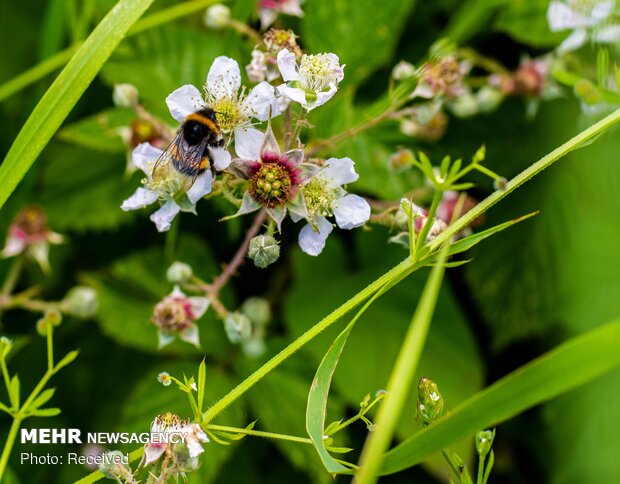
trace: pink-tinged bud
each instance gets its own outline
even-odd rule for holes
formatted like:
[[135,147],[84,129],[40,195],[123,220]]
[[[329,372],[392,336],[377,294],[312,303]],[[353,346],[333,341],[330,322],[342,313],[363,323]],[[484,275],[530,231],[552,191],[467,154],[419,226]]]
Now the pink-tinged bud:
[[208,299],[201,297],[188,297],[176,286],[172,293],[161,300],[155,307],[151,320],[159,329],[159,346],[160,348],[172,342],[176,336],[185,341],[199,347],[199,339],[198,328],[195,323],[205,312],[208,307],[209,303]]
[[4,249],[0,253],[0,257],[6,258],[24,254],[28,255],[38,262],[42,269],[46,272],[50,270],[48,258],[49,248],[49,244],[60,244],[63,240],[62,236],[50,230],[47,224],[47,218],[42,208],[35,205],[31,205],[21,210],[15,218],[9,228],[6,243]]

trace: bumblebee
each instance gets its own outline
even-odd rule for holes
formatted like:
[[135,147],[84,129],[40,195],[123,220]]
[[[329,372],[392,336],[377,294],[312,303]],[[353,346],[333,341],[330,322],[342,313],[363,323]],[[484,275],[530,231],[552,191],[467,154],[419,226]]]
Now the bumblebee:
[[171,165],[180,173],[189,177],[193,180],[207,169],[215,170],[211,150],[215,148],[220,148],[224,146],[224,140],[220,129],[218,125],[215,111],[209,108],[203,108],[187,116],[178,130],[174,138],[153,167],[153,177],[160,170]]

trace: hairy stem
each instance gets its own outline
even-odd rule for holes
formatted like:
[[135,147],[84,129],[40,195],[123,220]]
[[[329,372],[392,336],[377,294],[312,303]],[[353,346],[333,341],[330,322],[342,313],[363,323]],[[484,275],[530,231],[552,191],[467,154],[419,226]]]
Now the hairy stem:
[[219,431],[258,437],[268,438],[306,444],[313,444],[312,440],[308,438],[294,436],[250,429],[241,428],[226,426],[209,424],[204,426],[205,430]]

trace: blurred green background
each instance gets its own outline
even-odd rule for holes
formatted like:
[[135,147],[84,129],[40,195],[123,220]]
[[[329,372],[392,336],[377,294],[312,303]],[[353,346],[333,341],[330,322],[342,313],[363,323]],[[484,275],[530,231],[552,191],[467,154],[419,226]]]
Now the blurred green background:
[[[111,88],[115,82],[134,83],[146,108],[170,122],[164,100],[167,94],[184,83],[201,85],[214,56],[226,55],[248,64],[252,45],[233,32],[206,30],[200,13],[135,36],[122,43],[0,214],[0,233],[4,234],[16,211],[30,202],[45,208],[51,228],[68,236],[69,243],[51,249],[52,277],[46,278],[33,266],[19,287],[42,283],[46,298],[60,298],[77,282],[95,286],[101,299],[98,317],[90,321],[65,320],[57,332],[58,354],[80,347],[80,358],[52,382],[58,389],[52,403],[64,410],[58,418],[27,420],[26,427],[75,427],[88,431],[145,431],[154,417],[165,410],[189,414],[183,394],[156,383],[159,371],[195,373],[204,353],[208,361],[208,402],[213,402],[274,353],[407,254],[398,246],[386,243],[390,234],[383,228],[331,235],[324,253],[317,260],[302,254],[296,245],[297,227],[288,222],[283,231],[283,257],[266,271],[245,265],[224,296],[233,308],[252,295],[266,297],[274,308],[266,355],[253,361],[228,342],[221,324],[211,313],[200,321],[203,352],[179,343],[157,352],[155,328],[148,323],[153,305],[171,289],[165,278],[164,236],[157,233],[145,213],[123,213],[118,206],[134,190],[139,177],[125,178],[126,151],[113,127],[129,124],[134,114],[112,107]],[[620,231],[618,227],[620,208],[620,140],[617,129],[558,163],[491,210],[486,217],[486,226],[538,209],[541,214],[482,243],[469,253],[473,263],[448,271],[420,371],[437,382],[450,407],[569,337],[620,316]],[[384,94],[393,64],[403,59],[418,65],[433,42],[447,34],[461,45],[468,45],[514,69],[523,55],[537,56],[553,49],[561,39],[546,30],[547,1],[307,0],[303,19],[285,18],[285,24],[300,35],[300,44],[308,53],[334,51],[348,67],[338,96],[310,116],[317,138],[332,135],[357,121],[366,106]],[[491,482],[620,482],[620,371],[616,372],[499,426],[495,443],[496,462]],[[446,155],[469,157],[485,142],[488,167],[509,178],[595,120],[584,115],[569,89],[564,96],[543,104],[533,121],[527,119],[523,101],[509,98],[496,112],[466,120],[450,119],[446,137],[434,144],[420,143],[400,134],[396,123],[387,123],[339,146],[334,154],[354,158],[361,176],[353,188],[361,194],[394,201],[413,187],[411,178],[389,169],[388,156],[399,146],[423,150],[436,162]],[[356,326],[335,376],[328,421],[353,415],[365,394],[384,387],[426,275],[420,272],[378,301]],[[114,1],[0,0],[0,84],[84,37],[113,5]],[[304,436],[304,414],[308,389],[316,367],[341,325],[314,341],[257,386],[215,422],[240,426],[258,418],[256,428]],[[207,444],[201,469],[189,478],[193,483],[330,482],[312,448],[248,438],[229,447]],[[233,209],[222,202],[199,202],[199,216],[182,215],[176,258],[191,264],[200,276],[209,280],[233,254],[250,220],[217,223]],[[34,314],[15,311],[4,314],[2,332],[24,343],[9,364],[19,372],[23,388],[31,388],[44,369],[44,339],[36,336]],[[0,102],[0,153],[5,154],[35,104],[52,80],[51,76]],[[67,483],[86,474],[85,467],[20,466],[19,452],[66,453],[70,448],[16,445],[10,464],[13,482]],[[446,470],[435,463],[383,479],[387,483],[446,481]],[[234,18],[257,26],[254,1],[230,1]],[[402,438],[418,430],[412,399],[397,433]],[[359,450],[367,431],[361,422],[347,434],[346,444]],[[489,180],[474,177],[473,195],[480,199],[493,190]],[[103,113],[109,126],[106,138],[95,128]],[[11,423],[4,413],[0,417],[1,442]],[[179,2],[158,0],[147,14]],[[77,21],[67,14],[68,3],[76,4]],[[465,442],[460,451],[471,456],[474,445]],[[0,277],[7,271],[10,261],[0,260]]]

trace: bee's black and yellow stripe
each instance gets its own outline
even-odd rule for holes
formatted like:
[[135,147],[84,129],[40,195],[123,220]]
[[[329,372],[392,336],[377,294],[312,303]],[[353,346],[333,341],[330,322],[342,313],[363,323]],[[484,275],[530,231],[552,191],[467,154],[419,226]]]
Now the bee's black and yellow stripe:
[[218,137],[221,133],[219,126],[214,121],[207,116],[207,110],[202,110],[193,113],[189,115],[185,118],[184,123],[186,123],[190,121],[194,121],[204,125],[212,132]]

